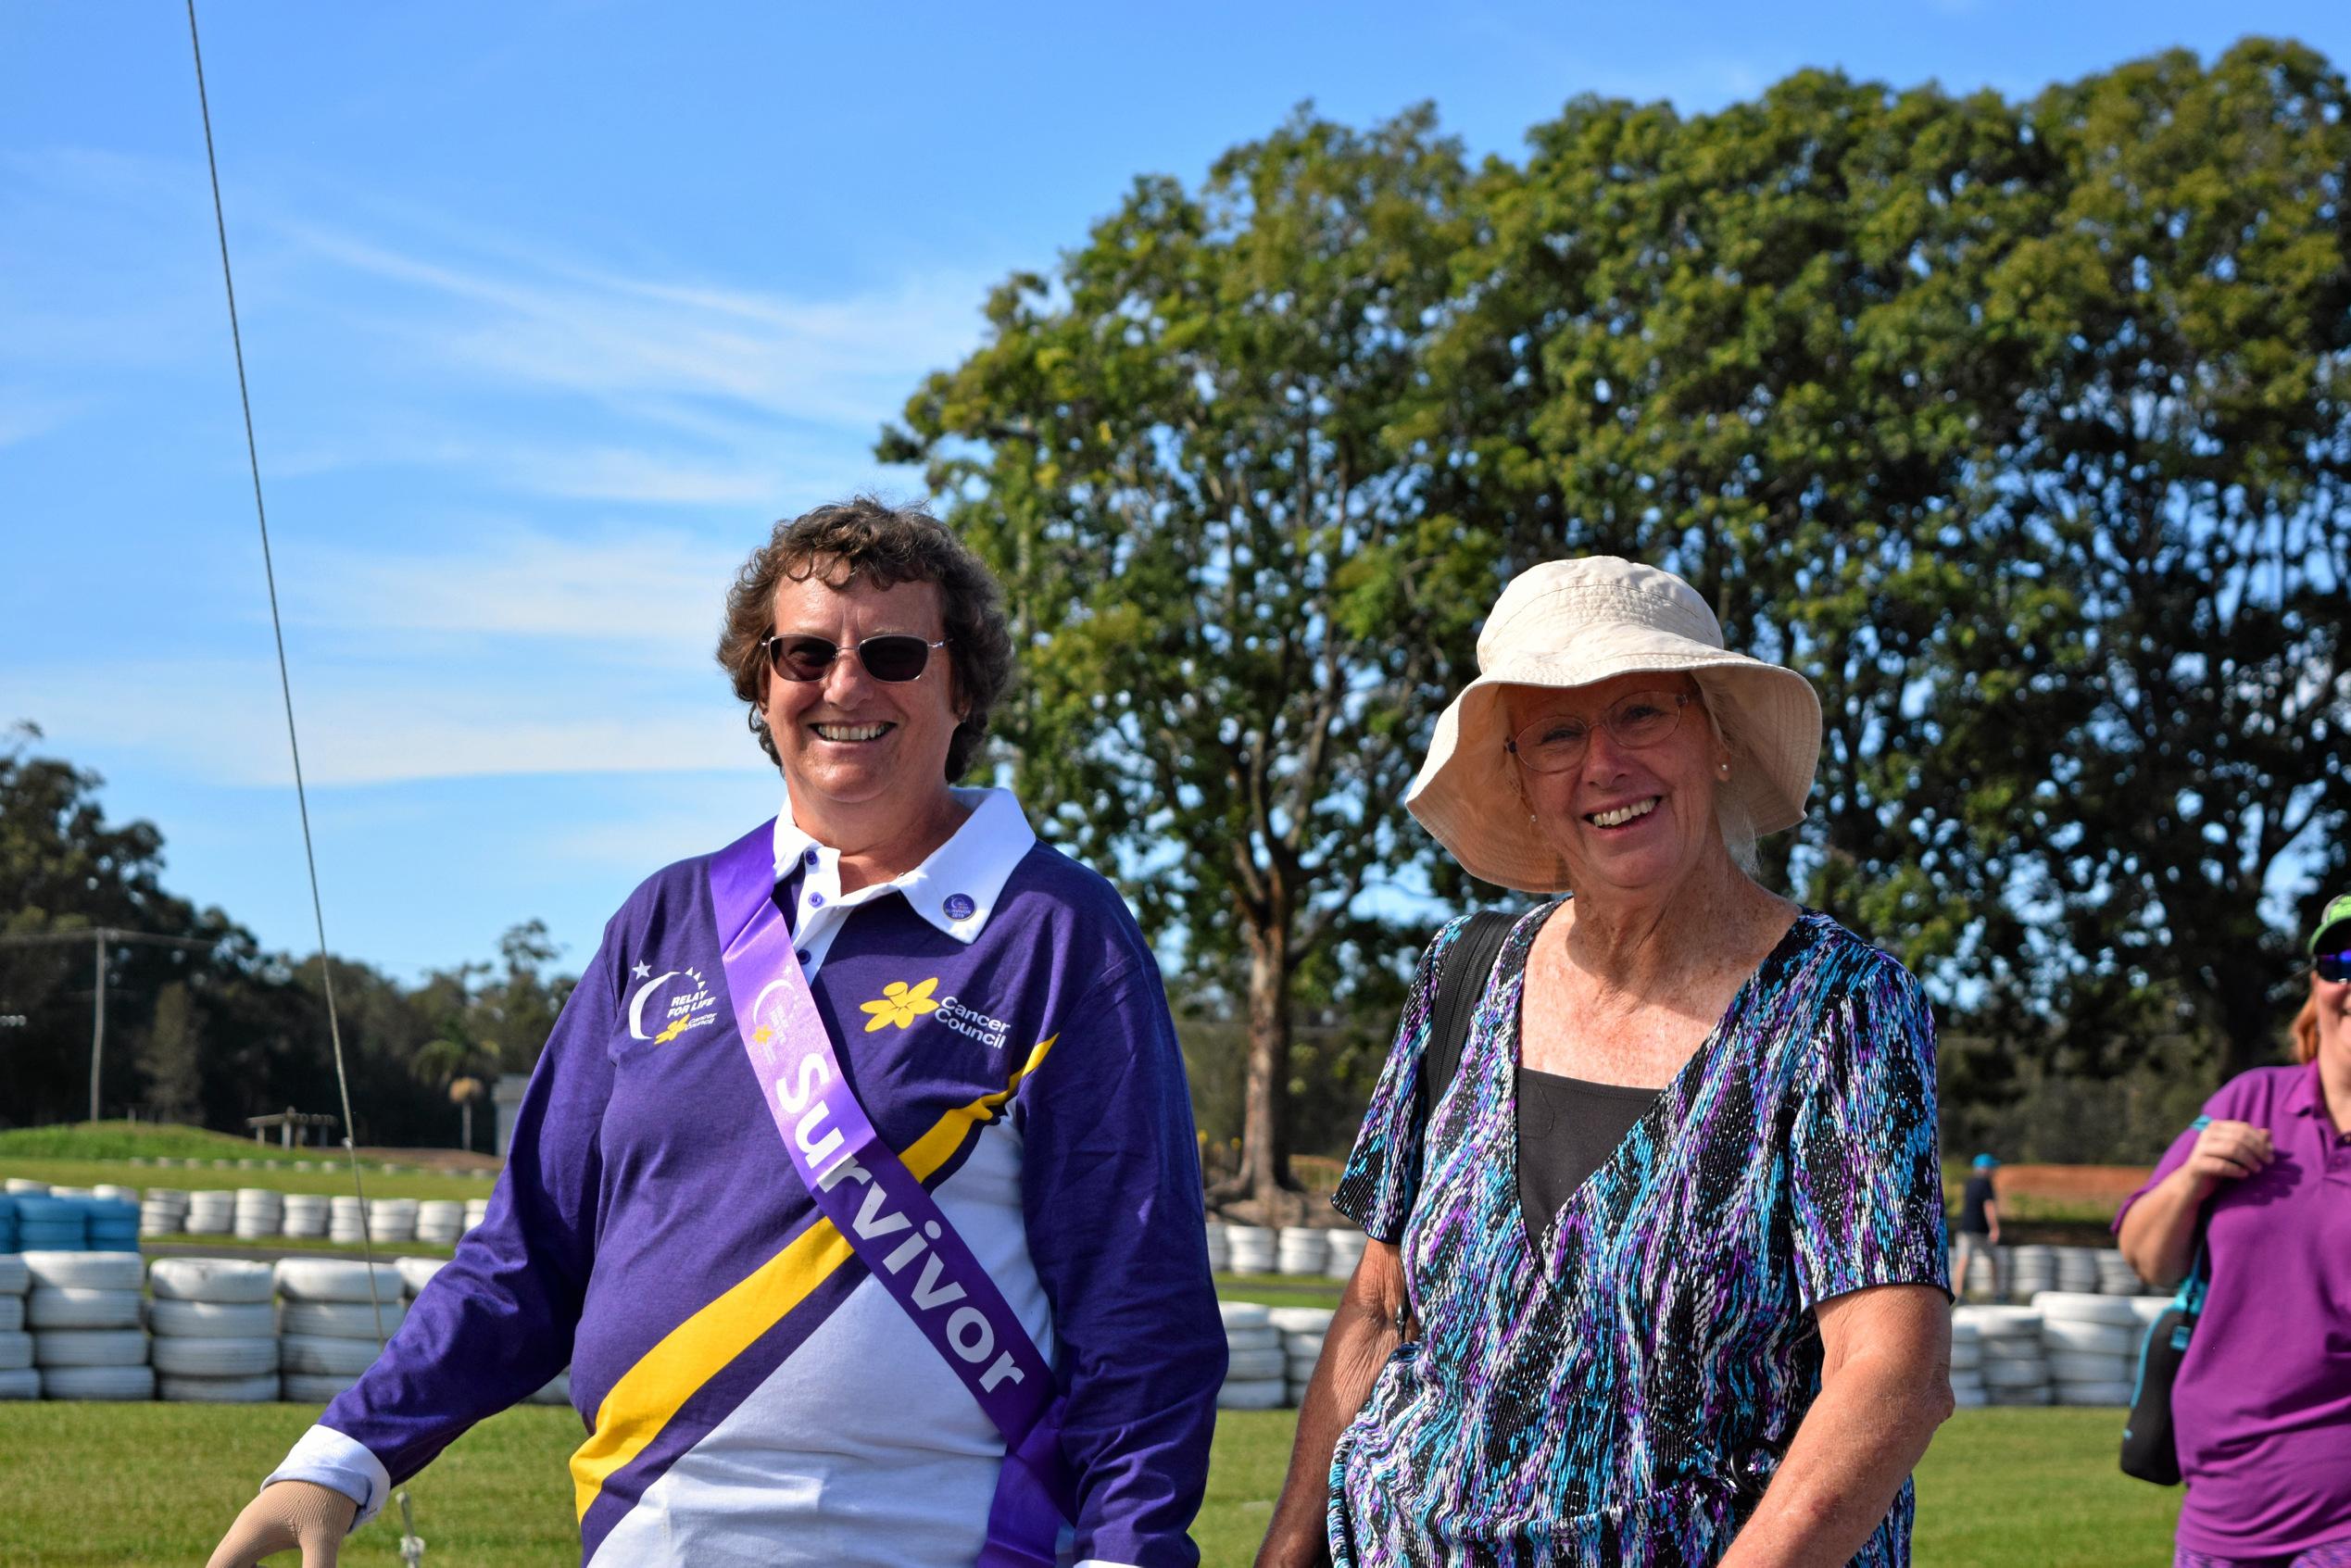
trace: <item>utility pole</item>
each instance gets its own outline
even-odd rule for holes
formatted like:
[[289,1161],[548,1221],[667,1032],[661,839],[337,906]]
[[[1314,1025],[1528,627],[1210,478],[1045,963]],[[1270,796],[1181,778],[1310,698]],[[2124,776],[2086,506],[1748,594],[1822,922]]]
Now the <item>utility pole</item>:
[[94,1123],[99,1120],[100,1103],[100,1085],[105,1027],[108,930],[101,926],[95,933],[96,961],[93,1045],[91,1069],[89,1122]]
[[218,942],[132,932],[100,926],[87,932],[31,934],[0,937],[0,947],[42,945],[94,939],[95,949],[95,970],[89,1119],[93,1122],[99,1120],[109,947],[116,943],[143,943],[210,950]]

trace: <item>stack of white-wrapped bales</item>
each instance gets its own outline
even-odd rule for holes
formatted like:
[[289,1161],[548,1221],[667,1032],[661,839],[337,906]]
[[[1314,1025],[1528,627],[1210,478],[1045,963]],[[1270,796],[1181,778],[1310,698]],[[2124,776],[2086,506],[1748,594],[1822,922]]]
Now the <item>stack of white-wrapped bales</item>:
[[1256,1303],[1220,1302],[1220,1310],[1227,1341],[1228,1369],[1216,1403],[1220,1409],[1265,1410],[1279,1408],[1287,1401],[1287,1357],[1280,1330],[1273,1325],[1268,1307]]
[[159,1398],[170,1401],[218,1403],[267,1403],[280,1398],[279,1356],[271,1265],[265,1262],[229,1259],[161,1258],[150,1265],[148,1322],[154,1336],[152,1361],[157,1374]]
[[43,1392],[48,1399],[85,1400],[147,1400],[154,1396],[154,1371],[148,1363],[148,1337],[142,1324],[144,1298],[141,1258],[135,1251],[29,1251],[21,1255],[31,1285],[25,1307]]
[[25,1298],[31,1278],[19,1253],[0,1251],[0,1399],[29,1399],[40,1397],[41,1380],[34,1364],[34,1346],[31,1334],[25,1330]]
[[378,1263],[371,1266],[358,1261],[335,1259],[283,1259],[276,1264],[276,1284],[282,1301],[279,1313],[281,1381],[283,1399],[293,1402],[324,1403],[342,1392],[374,1361],[383,1341],[400,1324],[406,1311],[401,1274],[391,1263]]

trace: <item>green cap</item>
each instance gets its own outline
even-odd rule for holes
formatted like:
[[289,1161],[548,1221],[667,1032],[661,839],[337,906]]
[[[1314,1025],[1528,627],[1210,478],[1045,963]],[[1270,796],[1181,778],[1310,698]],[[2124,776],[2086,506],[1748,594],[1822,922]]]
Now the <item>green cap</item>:
[[2307,953],[2314,955],[2319,951],[2320,941],[2332,928],[2351,922],[2351,894],[2345,894],[2332,898],[2322,911],[2309,936],[2306,948]]

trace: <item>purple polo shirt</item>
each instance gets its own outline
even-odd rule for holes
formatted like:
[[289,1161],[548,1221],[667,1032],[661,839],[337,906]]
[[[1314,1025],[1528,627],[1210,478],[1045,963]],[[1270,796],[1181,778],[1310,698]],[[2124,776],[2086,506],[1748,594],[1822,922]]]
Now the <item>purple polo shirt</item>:
[[[2265,1127],[2272,1136],[2278,1159],[2261,1173],[2219,1185],[2206,1205],[2211,1273],[2206,1306],[2174,1386],[2173,1407],[2186,1494],[2178,1528],[2179,1543],[2194,1551],[2225,1556],[2283,1556],[2351,1537],[2351,1142],[2332,1124],[2314,1065],[2251,1070],[2223,1086],[2204,1106],[2206,1116]],[[2121,1210],[2183,1164],[2196,1139],[2193,1127],[2177,1137],[2148,1181]]]

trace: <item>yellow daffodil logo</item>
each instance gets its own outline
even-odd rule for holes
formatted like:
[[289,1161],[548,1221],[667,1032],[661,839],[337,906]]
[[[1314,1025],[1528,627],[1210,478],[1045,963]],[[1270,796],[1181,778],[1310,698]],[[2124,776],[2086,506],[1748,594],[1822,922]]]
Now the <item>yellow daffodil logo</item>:
[[910,1026],[918,1017],[937,1010],[939,1004],[931,998],[938,979],[933,976],[910,988],[904,981],[893,982],[886,986],[883,997],[861,1005],[870,1016],[865,1032],[874,1033],[892,1024],[902,1029]]

